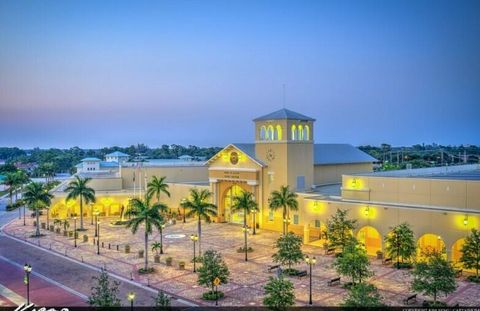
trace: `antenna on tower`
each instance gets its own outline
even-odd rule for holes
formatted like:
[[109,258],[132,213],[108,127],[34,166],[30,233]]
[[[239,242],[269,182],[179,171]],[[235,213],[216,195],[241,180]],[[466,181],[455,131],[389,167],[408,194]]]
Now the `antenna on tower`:
[[283,86],[283,107],[285,110],[286,95],[286,88],[285,84],[281,85]]

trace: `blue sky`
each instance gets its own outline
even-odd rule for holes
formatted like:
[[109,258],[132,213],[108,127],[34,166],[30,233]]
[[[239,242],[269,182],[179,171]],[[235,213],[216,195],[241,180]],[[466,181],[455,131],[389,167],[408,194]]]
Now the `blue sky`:
[[316,118],[315,141],[322,142],[407,145],[417,143],[480,144],[480,1],[150,1],[3,1],[0,6],[0,146],[41,147],[95,147],[144,143],[153,146],[172,143],[221,146],[233,142],[253,142],[253,118],[283,108],[282,84],[286,85],[285,107]]

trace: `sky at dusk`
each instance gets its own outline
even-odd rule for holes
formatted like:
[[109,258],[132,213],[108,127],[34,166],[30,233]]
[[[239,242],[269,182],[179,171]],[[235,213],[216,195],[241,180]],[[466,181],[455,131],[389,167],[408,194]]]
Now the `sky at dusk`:
[[282,108],[284,104],[282,87],[285,83],[285,107],[315,118],[315,142],[408,145],[417,143],[480,144],[480,1],[178,1],[43,1],[1,0],[0,5],[0,146],[37,147],[97,147],[143,143],[153,147],[165,144],[220,146],[233,142],[254,142],[253,118]]

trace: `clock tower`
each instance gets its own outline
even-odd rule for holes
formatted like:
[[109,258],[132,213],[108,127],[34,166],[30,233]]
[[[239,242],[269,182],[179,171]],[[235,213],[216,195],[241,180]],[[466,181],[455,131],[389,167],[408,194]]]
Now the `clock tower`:
[[287,109],[282,109],[252,120],[255,122],[255,154],[256,158],[264,162],[267,167],[263,177],[263,188],[266,194],[274,190],[278,190],[283,185],[289,185],[291,190],[298,191],[302,191],[309,190],[313,183],[313,131],[314,119]]

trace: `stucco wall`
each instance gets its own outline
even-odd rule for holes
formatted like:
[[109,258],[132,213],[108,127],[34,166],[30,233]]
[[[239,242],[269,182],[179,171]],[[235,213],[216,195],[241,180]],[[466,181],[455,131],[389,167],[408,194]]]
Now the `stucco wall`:
[[321,165],[314,165],[314,185],[323,185],[327,184],[340,183],[342,180],[342,175],[347,174],[367,173],[373,171],[373,163],[356,163],[352,164],[343,164]]

